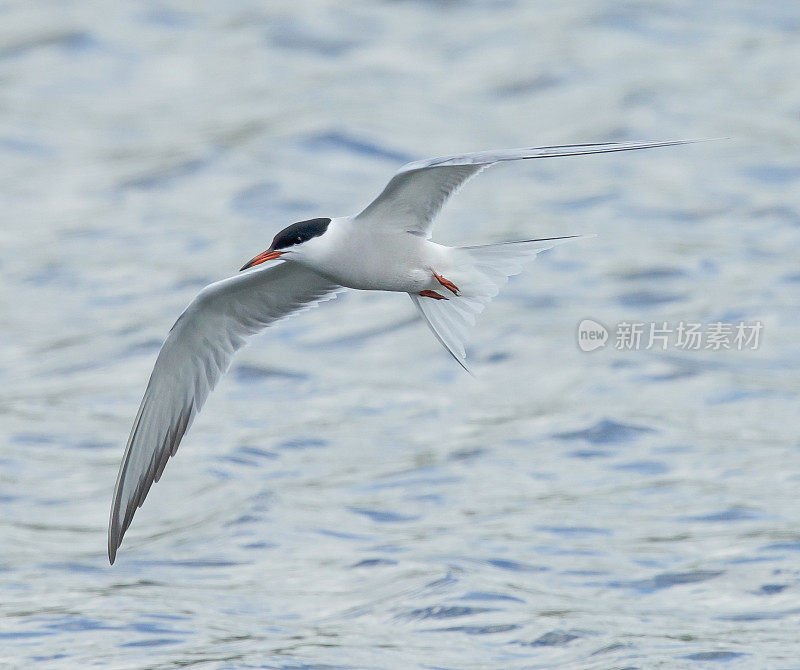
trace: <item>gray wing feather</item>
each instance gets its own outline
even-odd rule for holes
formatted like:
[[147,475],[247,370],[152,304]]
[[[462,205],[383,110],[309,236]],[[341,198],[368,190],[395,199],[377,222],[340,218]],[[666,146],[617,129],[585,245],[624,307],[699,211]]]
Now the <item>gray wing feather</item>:
[[486,165],[458,164],[439,167],[427,166],[406,170],[406,166],[396,173],[378,197],[364,210],[356,216],[354,220],[377,221],[385,225],[389,224],[401,226],[406,232],[430,238],[432,223],[448,199],[458,191],[469,179],[485,169]]
[[509,161],[617,152],[694,143],[703,140],[678,140],[660,142],[579,144],[487,151],[435,158],[408,163],[400,168],[376,199],[353,219],[372,225],[394,226],[416,235],[430,237],[433,221],[449,198],[472,177],[493,164]]
[[126,445],[115,488],[109,525],[108,552],[111,563],[137,508],[141,506],[153,482],[159,480],[169,458],[175,454],[183,436],[218,381],[228,369],[234,355],[245,343],[247,338],[282,318],[333,297],[342,287],[295,263],[286,262],[274,267],[238,275],[207,286],[195,298],[175,323],[160,351]]

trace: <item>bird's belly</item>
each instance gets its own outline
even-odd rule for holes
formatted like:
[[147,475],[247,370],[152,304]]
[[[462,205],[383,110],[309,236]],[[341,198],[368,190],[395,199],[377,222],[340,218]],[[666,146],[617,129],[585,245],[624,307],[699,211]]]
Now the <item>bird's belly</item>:
[[336,256],[336,263],[319,268],[327,277],[346,287],[365,290],[375,290],[416,293],[427,288],[431,278],[430,263],[424,248],[416,239],[407,241],[401,239],[389,244],[382,240],[377,244],[366,244],[350,247]]

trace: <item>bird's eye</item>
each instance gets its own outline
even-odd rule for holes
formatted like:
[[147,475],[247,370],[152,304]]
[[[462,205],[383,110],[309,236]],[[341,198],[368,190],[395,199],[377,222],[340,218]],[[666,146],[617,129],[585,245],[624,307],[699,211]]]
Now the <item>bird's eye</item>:
[[298,236],[296,239],[297,244],[298,243],[302,242],[302,237]]

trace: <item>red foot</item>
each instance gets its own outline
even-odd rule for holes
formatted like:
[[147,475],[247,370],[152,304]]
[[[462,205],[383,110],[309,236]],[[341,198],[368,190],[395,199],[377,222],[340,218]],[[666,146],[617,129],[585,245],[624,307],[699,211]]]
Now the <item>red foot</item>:
[[419,293],[420,296],[432,298],[439,300],[447,300],[449,299],[432,290],[424,290]]
[[433,270],[432,271],[434,276],[439,283],[444,287],[450,291],[455,295],[458,295],[459,288],[452,282],[446,279],[437,273]]

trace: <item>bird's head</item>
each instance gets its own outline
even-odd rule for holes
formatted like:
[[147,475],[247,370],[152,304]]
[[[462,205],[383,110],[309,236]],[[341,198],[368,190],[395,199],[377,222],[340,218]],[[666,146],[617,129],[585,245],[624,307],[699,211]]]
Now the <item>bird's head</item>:
[[240,271],[283,256],[288,259],[293,256],[302,257],[307,249],[309,241],[319,237],[325,233],[331,221],[331,218],[316,218],[295,223],[280,231],[274,238],[269,248],[252,259],[242,267]]

